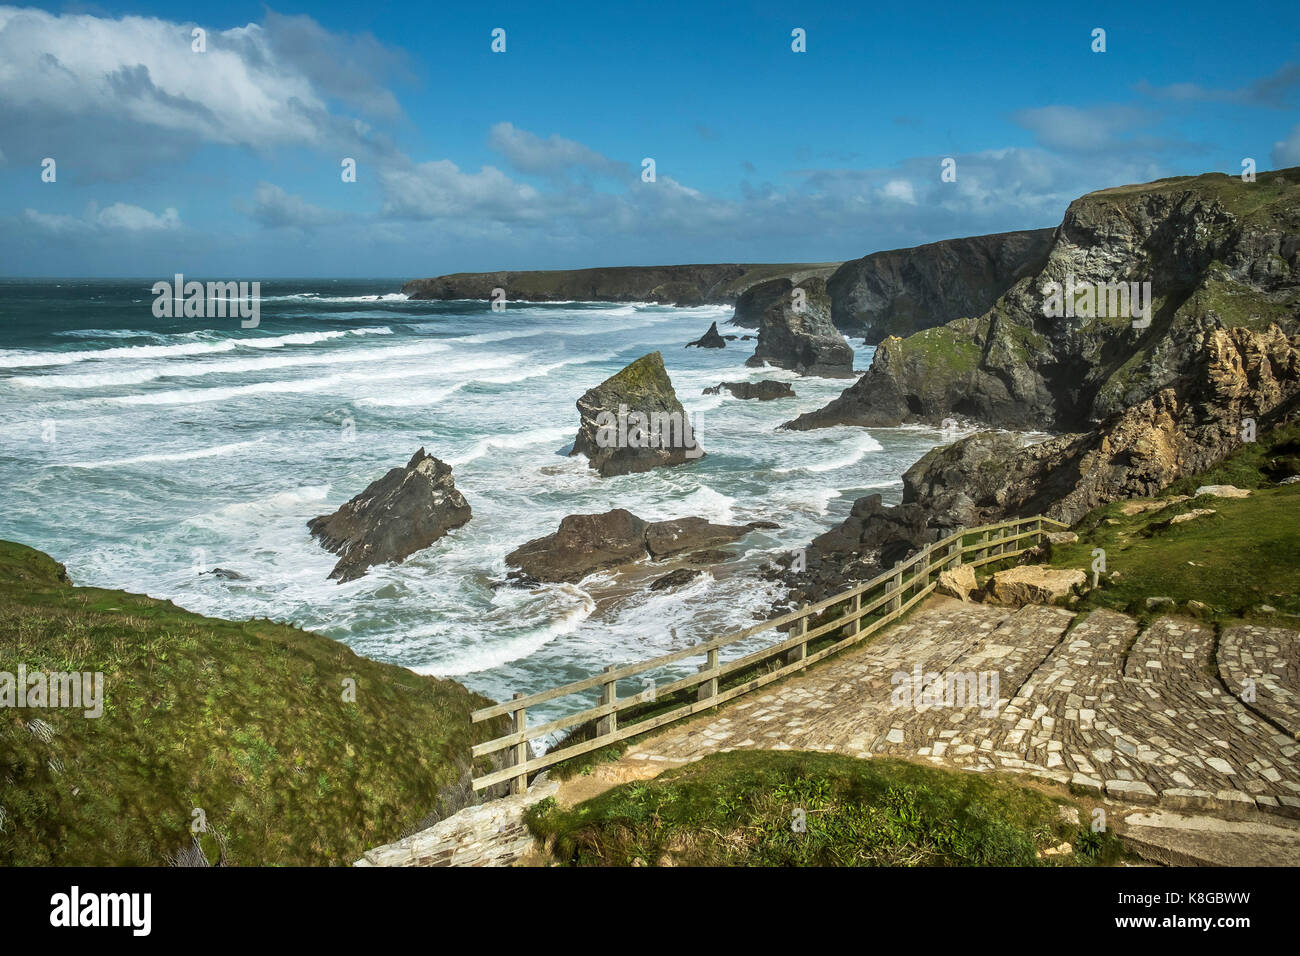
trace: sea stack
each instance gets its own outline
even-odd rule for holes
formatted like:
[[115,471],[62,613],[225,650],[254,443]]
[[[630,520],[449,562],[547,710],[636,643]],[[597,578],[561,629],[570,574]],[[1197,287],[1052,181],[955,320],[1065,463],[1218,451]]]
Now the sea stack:
[[795,371],[802,375],[847,378],[853,375],[853,350],[831,321],[830,300],[826,292],[826,281],[819,277],[809,277],[796,284],[786,277],[760,283],[745,291],[737,302],[737,315],[757,316],[759,333],[755,353],[745,364],[752,366],[771,365]]
[[592,468],[604,477],[641,472],[657,467],[684,464],[703,457],[704,452],[696,439],[692,423],[676,395],[659,351],[641,357],[599,385],[587,391],[577,402],[581,424],[570,455],[585,454]]
[[330,515],[317,517],[308,522],[310,533],[328,550],[342,556],[328,577],[341,583],[363,576],[372,565],[400,562],[413,553],[429,546],[452,530],[469,522],[473,512],[464,497],[454,486],[451,466],[420,448],[405,467],[392,469]]

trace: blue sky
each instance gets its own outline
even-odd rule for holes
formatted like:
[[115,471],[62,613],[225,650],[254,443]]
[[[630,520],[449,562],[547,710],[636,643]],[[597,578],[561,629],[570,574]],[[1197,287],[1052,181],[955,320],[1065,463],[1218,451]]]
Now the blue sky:
[[[0,7],[0,275],[194,275],[251,279],[284,276],[423,276],[455,271],[718,261],[829,261],[961,235],[1055,225],[1070,200],[1094,188],[1215,170],[1239,174],[1244,156],[1265,169],[1300,165],[1300,4],[1096,3],[1086,12],[1036,4],[908,5],[663,2],[647,4],[108,4]],[[357,183],[341,182],[340,162],[357,159]],[[506,52],[490,51],[492,29],[506,30]],[[790,50],[795,27],[806,30],[807,53]],[[206,29],[207,52],[192,51],[193,28]],[[945,157],[956,159],[956,182],[940,181]],[[1106,52],[1092,52],[1092,30],[1106,30]],[[56,181],[41,180],[43,159],[55,159]],[[655,159],[656,181],[641,181],[645,157]]]

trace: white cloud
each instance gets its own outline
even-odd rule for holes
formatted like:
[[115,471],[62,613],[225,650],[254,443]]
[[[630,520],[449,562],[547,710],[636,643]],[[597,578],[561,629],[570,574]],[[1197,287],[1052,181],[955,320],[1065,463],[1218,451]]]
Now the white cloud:
[[888,181],[881,189],[881,195],[885,198],[912,204],[916,204],[915,191],[910,181],[898,179]]
[[24,210],[20,220],[40,231],[56,235],[86,235],[116,233],[153,233],[179,229],[182,224],[177,209],[170,207],[158,215],[140,206],[117,202],[101,209],[96,202],[91,202],[82,217],[60,214],[46,213],[30,208]]
[[264,181],[259,183],[255,191],[253,207],[245,210],[254,220],[269,228],[301,228],[323,225],[340,219],[338,214],[307,202],[300,196],[289,193],[279,186]]
[[383,210],[384,214],[404,218],[443,220],[473,217],[493,219],[503,222],[538,220],[546,215],[546,201],[536,188],[516,182],[496,167],[484,166],[477,173],[465,172],[450,160],[437,160],[418,164],[380,168],[378,178],[387,198]]
[[576,170],[584,170],[626,180],[632,178],[632,168],[630,164],[615,161],[580,143],[554,134],[544,139],[531,132],[519,129],[509,122],[502,122],[493,126],[488,137],[491,147],[504,155],[512,167],[523,173],[550,175],[561,175]]
[[1122,134],[1151,123],[1154,118],[1145,111],[1134,107],[1114,105],[1083,108],[1054,105],[1017,111],[1012,118],[1018,124],[1034,133],[1040,143],[1049,148],[1072,152],[1092,152],[1112,149],[1119,141]]
[[[177,160],[199,144],[212,143],[263,149],[287,144],[317,146],[370,143],[371,133],[366,123],[332,113],[332,101],[340,100],[383,115],[400,112],[392,95],[367,78],[367,70],[346,57],[342,42],[309,19],[268,14],[267,24],[207,31],[207,52],[192,51],[191,25],[138,16],[110,19],[82,14],[55,15],[42,10],[0,7],[0,127],[31,156],[15,156],[16,162],[50,155],[83,178],[124,178],[149,165]],[[360,38],[366,60],[374,60],[377,42]]]

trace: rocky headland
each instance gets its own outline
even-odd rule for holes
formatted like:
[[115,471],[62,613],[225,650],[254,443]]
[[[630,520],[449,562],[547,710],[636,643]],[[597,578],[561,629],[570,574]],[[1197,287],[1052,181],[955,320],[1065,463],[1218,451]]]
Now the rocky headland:
[[810,276],[829,276],[841,263],[765,264],[729,264],[611,267],[568,270],[509,271],[452,274],[408,281],[400,290],[411,299],[456,300],[491,300],[494,289],[503,289],[507,300],[536,302],[569,301],[648,302],[678,306],[729,305],[750,285],[782,275],[797,280]]
[[[988,311],[900,338],[883,339],[868,372],[831,404],[787,423],[794,430],[846,425],[886,426],[964,416],[1003,428],[1081,431],[1119,411],[1138,405],[1181,379],[1213,330],[1242,326],[1259,332],[1275,322],[1288,336],[1300,331],[1300,168],[1261,173],[1254,183],[1216,173],[1103,190],[1073,201],[1053,236],[1043,268],[1017,281]],[[1130,291],[1149,282],[1146,315],[1136,316]]]

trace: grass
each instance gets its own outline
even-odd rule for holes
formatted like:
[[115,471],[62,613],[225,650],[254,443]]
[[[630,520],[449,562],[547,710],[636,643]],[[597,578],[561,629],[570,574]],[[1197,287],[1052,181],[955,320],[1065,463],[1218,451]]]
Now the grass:
[[[265,620],[230,622],[189,613],[167,602],[125,592],[72,586],[55,560],[23,545],[0,541],[0,669],[104,673],[104,713],[88,719],[81,710],[0,708],[0,865],[159,865],[191,846],[196,809],[206,817],[207,830],[198,835],[206,859],[236,865],[313,865],[350,863],[372,846],[390,841],[450,811],[468,766],[471,741],[504,733],[504,726],[471,726],[468,712],[490,702],[458,685],[359,657],[343,644],[294,627]],[[355,703],[344,699],[345,680],[356,681]]]
[[[1300,423],[1277,428],[1242,447],[1210,471],[1179,480],[1165,492],[1166,498],[1193,494],[1198,486],[1227,483],[1252,490],[1250,498],[1196,497],[1137,515],[1124,515],[1121,501],[1091,511],[1075,528],[1080,540],[1075,544],[1052,547],[1052,566],[1091,569],[1094,548],[1106,550],[1106,569],[1099,586],[1086,593],[1079,608],[1106,607],[1146,619],[1163,610],[1146,608],[1147,597],[1167,597],[1186,609],[1189,602],[1205,618],[1217,620],[1244,618],[1295,627],[1300,605],[1296,584],[1300,577],[1300,484],[1278,486],[1279,479],[1300,472]],[[1216,512],[1175,525],[1170,518],[1195,509],[1212,509]]]
[[[645,782],[624,784],[571,808],[560,808],[552,798],[529,809],[528,827],[551,847],[553,856],[565,865],[814,866],[1019,866],[1111,863],[1122,854],[1113,834],[1096,834],[1063,818],[1061,808],[1079,809],[1073,800],[999,776],[938,769],[887,758],[859,759],[842,755],[785,751],[739,751],[714,754]],[[1073,843],[1078,853],[1041,859],[1039,852],[1064,842]]]

